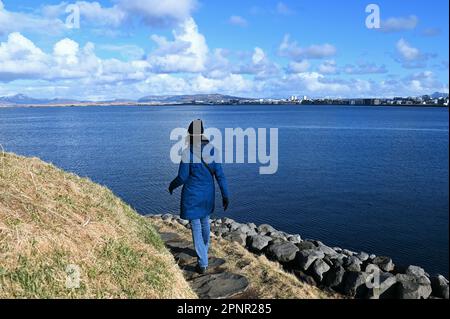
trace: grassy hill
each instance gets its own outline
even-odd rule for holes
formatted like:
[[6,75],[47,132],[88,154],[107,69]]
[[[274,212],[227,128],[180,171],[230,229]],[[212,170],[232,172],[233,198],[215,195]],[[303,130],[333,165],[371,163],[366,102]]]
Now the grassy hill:
[[148,219],[142,217],[118,198],[109,190],[86,179],[65,172],[35,158],[26,158],[7,153],[0,153],[0,298],[196,298],[194,294]]

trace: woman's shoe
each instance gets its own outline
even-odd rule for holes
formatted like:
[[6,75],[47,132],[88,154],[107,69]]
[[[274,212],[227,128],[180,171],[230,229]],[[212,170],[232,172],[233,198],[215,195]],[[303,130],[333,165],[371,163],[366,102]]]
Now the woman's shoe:
[[202,267],[198,265],[196,267],[196,272],[199,274],[205,274],[207,271],[207,267]]

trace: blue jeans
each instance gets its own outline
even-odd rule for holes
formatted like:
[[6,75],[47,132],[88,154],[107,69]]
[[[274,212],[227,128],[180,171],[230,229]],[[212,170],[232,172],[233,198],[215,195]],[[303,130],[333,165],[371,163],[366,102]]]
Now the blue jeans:
[[193,241],[195,250],[198,258],[198,263],[200,267],[208,267],[208,253],[210,237],[210,231],[209,216],[200,219],[190,220]]

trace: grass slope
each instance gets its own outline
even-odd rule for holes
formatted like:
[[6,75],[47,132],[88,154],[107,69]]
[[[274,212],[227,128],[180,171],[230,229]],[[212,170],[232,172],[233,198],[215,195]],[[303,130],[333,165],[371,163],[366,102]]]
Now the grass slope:
[[[65,172],[35,158],[26,158],[7,153],[0,153],[0,298],[192,298],[196,297],[184,278],[149,221],[139,215],[109,190],[86,179]],[[79,288],[73,288],[79,280]]]

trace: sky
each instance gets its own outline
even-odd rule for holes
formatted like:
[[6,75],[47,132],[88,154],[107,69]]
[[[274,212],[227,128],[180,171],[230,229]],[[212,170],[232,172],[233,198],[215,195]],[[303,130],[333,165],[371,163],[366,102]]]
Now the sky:
[[23,94],[39,98],[70,98],[87,100],[136,99],[150,95],[218,93],[247,97],[267,97],[282,98],[291,96],[326,97],[377,97],[414,96],[449,91],[449,4],[447,0],[347,0],[343,1],[325,0],[122,0],[72,1],[0,0],[0,96]]

